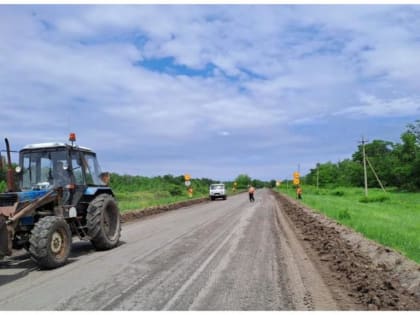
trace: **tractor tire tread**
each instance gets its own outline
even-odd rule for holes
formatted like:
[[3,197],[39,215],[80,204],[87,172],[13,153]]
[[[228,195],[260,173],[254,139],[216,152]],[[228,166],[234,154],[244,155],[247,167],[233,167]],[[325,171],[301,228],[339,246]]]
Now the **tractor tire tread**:
[[[55,268],[64,264],[69,254],[71,245],[71,232],[69,227],[66,222],[62,219],[58,217],[54,216],[47,216],[38,221],[35,225],[31,232],[31,235],[29,241],[29,252],[32,259],[36,261],[38,265],[44,268],[48,269]],[[64,223],[63,227],[67,235],[68,241],[65,257],[61,260],[57,261],[49,255],[48,248],[48,244],[49,232],[52,227],[57,224],[62,224]]]
[[[97,250],[107,250],[115,247],[118,245],[121,232],[121,218],[119,212],[118,207],[115,200],[111,195],[105,194],[100,194],[92,201],[88,207],[86,217],[88,233],[91,239],[92,243]],[[115,207],[117,213],[117,217],[114,216],[111,220],[119,220],[115,224],[117,224],[113,239],[110,239],[102,227],[102,220],[103,212],[107,206]]]

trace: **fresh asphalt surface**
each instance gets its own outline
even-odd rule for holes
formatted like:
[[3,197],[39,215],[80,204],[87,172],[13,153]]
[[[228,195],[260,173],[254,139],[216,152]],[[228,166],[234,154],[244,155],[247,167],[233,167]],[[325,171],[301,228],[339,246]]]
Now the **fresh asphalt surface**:
[[0,310],[288,310],[337,309],[337,305],[317,271],[306,255],[278,204],[268,190],[258,190],[254,204],[249,202],[246,194],[231,196],[225,201],[219,200],[187,207],[148,217],[139,221],[129,222],[123,225],[121,245],[113,250],[98,252],[93,249],[89,242],[74,241],[72,254],[67,265],[54,270],[39,270],[24,252],[0,263]]

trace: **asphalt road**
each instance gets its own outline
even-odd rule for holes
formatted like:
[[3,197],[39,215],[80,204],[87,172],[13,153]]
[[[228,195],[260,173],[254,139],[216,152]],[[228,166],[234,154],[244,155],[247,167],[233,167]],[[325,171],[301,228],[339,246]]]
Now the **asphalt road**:
[[258,190],[255,203],[249,203],[245,194],[228,197],[226,201],[221,200],[200,204],[153,216],[123,225],[121,245],[111,251],[95,252],[88,242],[75,241],[69,264],[57,269],[48,271],[39,270],[25,253],[0,264],[0,310],[296,310],[338,310],[337,304],[316,268],[309,259],[276,201],[267,190]]

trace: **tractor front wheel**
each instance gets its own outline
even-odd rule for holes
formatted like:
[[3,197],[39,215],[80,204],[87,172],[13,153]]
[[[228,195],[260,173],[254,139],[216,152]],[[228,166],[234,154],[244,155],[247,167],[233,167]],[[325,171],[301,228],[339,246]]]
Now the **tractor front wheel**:
[[118,245],[121,232],[121,223],[119,210],[116,202],[112,196],[107,194],[100,194],[88,206],[86,218],[88,231],[88,235],[91,237],[91,241],[95,248],[99,250],[105,250],[113,248]]
[[31,256],[37,263],[42,268],[50,269],[58,267],[62,265],[66,262],[70,252],[72,236],[69,226],[65,220],[61,218],[53,216],[48,216],[40,219],[35,225],[31,233],[29,249],[29,252]]

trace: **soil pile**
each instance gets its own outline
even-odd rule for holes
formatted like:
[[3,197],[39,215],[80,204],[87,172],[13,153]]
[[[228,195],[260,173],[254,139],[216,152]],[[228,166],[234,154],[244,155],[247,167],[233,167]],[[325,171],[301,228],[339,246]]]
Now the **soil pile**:
[[282,209],[295,225],[298,234],[303,241],[309,243],[311,248],[317,253],[318,264],[327,264],[331,276],[335,278],[337,283],[348,291],[348,295],[354,298],[356,302],[362,304],[369,310],[420,310],[420,265],[413,262],[393,250],[366,239],[360,234],[304,206],[295,200],[280,194],[274,193]]

